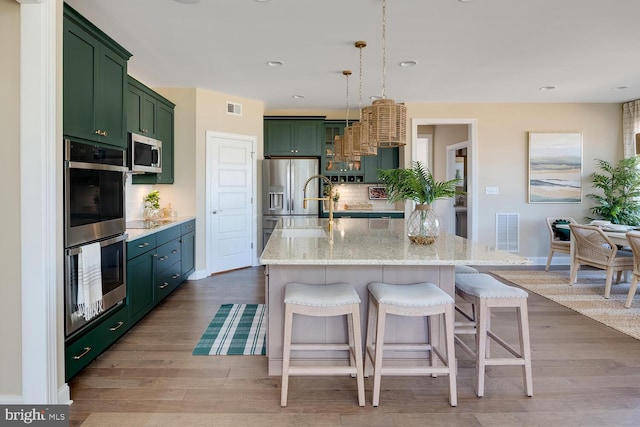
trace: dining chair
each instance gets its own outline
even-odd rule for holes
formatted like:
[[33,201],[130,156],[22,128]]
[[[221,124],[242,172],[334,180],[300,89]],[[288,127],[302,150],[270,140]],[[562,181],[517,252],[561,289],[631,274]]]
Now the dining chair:
[[572,285],[576,282],[578,271],[581,265],[586,265],[607,271],[606,272],[606,281],[604,297],[608,299],[610,295],[614,271],[617,274],[616,283],[619,283],[623,271],[632,271],[634,268],[634,262],[633,253],[626,251],[619,251],[616,245],[605,233],[600,227],[591,225],[569,224],[573,241],[574,251],[571,270],[570,283]]
[[575,224],[577,223],[572,217],[546,217],[546,219],[550,240],[550,244],[548,256],[545,271],[548,271],[549,269],[554,252],[569,254],[571,253],[570,242],[568,238],[569,230],[567,230],[566,236],[560,231],[554,229],[554,223],[557,221],[566,221],[571,224]]
[[632,278],[627,298],[625,304],[625,308],[630,308],[637,289],[638,284],[638,280],[640,276],[640,232],[627,232],[626,235],[627,240],[632,250],[634,262],[634,266],[633,271]]

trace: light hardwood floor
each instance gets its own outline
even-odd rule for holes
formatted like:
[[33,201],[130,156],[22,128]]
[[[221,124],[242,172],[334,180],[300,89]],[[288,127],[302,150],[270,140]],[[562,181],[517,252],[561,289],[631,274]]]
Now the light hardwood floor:
[[[379,408],[371,407],[372,378],[365,381],[367,406],[358,407],[355,380],[347,377],[290,377],[288,407],[280,408],[280,377],[268,377],[265,356],[191,356],[193,348],[220,305],[226,303],[258,303],[264,301],[264,269],[257,267],[220,274],[198,281],[186,282],[151,313],[71,381],[71,426],[344,426],[617,426],[637,426],[640,422],[640,342],[537,295],[529,294],[529,309],[532,346],[534,397],[524,395],[521,370],[517,367],[488,367],[484,398],[476,398],[473,386],[473,362],[462,351],[458,351],[458,407],[448,406],[447,377],[383,377]],[[500,311],[494,315],[493,326],[511,342],[516,342],[513,313]]]

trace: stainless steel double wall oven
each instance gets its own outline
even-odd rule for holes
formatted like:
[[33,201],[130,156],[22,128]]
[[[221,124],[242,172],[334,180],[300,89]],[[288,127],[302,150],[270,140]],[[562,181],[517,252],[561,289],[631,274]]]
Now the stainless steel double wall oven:
[[[127,168],[126,150],[110,148],[68,140],[64,140],[64,188],[65,258],[65,336],[69,338],[115,306],[123,302],[126,296],[126,253],[125,184]],[[86,320],[78,312],[77,302],[78,290],[78,256],[81,246],[99,241],[101,248],[101,261],[102,287],[104,311],[93,319]]]

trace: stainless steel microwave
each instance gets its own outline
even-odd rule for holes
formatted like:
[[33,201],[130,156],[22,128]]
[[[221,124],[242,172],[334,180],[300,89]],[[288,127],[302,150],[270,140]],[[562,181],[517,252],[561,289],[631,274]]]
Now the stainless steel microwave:
[[129,133],[129,167],[132,173],[162,173],[162,142],[158,140],[134,133]]

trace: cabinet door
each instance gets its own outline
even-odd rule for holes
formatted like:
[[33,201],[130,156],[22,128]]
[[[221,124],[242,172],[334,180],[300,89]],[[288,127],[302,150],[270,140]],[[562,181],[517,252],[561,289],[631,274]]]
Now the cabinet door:
[[156,256],[155,251],[151,251],[129,260],[127,264],[127,297],[129,309],[129,316],[132,324],[138,321],[154,307],[155,262]]
[[144,101],[144,93],[138,89],[128,84],[127,99],[127,131],[134,133],[141,133],[141,120]]
[[364,179],[366,183],[377,183],[381,182],[378,177],[378,169],[395,169],[399,167],[399,149],[396,147],[392,148],[378,148],[377,155],[375,156],[367,156],[363,157],[364,171]]
[[175,147],[174,136],[174,108],[156,100],[156,138],[162,142],[162,172],[158,174],[153,174],[149,173],[133,175],[132,184],[174,184],[174,151]]
[[63,131],[65,135],[91,140],[97,140],[95,120],[96,116],[97,96],[98,63],[100,43],[86,32],[71,22],[65,19],[64,24],[63,45]]
[[306,156],[320,156],[321,152],[321,144],[323,129],[323,122],[315,120],[302,120],[298,121],[294,121],[294,140],[293,149],[295,155]]
[[108,144],[125,148],[127,147],[126,133],[126,111],[125,111],[127,64],[122,58],[104,46],[101,49],[99,74],[98,83],[98,106],[96,107],[97,115],[96,122],[98,129],[102,131],[100,141]]
[[289,156],[295,154],[293,146],[293,121],[287,120],[265,120],[265,150],[265,155],[270,156]]
[[181,267],[182,279],[186,280],[190,274],[194,272],[195,268],[195,232],[193,231],[181,237],[181,263],[182,263]]

